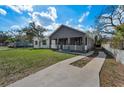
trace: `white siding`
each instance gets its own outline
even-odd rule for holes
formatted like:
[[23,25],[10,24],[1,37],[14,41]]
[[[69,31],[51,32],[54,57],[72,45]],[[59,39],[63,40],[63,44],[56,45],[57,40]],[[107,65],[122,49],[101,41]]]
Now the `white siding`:
[[102,45],[106,50],[113,54],[113,55],[116,59],[117,62],[122,62],[120,63],[124,64],[124,50],[115,49],[110,47],[110,44],[106,44]]
[[[49,48],[49,38],[47,37],[38,39],[38,37],[34,37],[33,40],[34,49],[35,48]],[[41,41],[46,40],[46,45],[43,45],[43,42]],[[35,43],[37,40],[38,44],[36,45]]]
[[53,49],[57,49],[57,46],[55,40],[51,40],[51,48]]
[[[33,47],[36,48],[40,48],[39,45],[39,41],[37,37],[33,37]],[[34,43],[37,42],[37,45]]]

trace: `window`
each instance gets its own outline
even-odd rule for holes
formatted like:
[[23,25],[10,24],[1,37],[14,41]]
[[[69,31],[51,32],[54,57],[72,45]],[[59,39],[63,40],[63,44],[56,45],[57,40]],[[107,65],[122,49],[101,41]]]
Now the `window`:
[[35,45],[38,45],[38,41],[35,41]]
[[46,40],[43,40],[42,43],[44,45],[46,45]]

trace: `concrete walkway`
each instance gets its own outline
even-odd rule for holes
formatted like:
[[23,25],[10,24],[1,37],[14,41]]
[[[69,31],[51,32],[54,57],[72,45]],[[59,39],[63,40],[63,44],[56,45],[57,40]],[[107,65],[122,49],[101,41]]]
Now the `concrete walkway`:
[[86,56],[79,56],[72,58],[68,59],[53,65],[45,69],[40,71],[25,78],[14,83],[8,86],[11,87],[86,87],[98,87],[99,85],[99,73],[104,62],[105,58],[106,55],[102,52],[100,52],[99,55],[90,62],[85,66],[82,68],[77,67],[70,65],[69,64],[82,58]]

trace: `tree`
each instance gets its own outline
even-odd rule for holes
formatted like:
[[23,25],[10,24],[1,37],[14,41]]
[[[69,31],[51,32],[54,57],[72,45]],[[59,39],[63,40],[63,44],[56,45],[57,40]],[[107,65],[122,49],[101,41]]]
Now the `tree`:
[[116,36],[120,36],[118,37],[122,40],[124,40],[124,24],[122,24],[115,27],[116,31],[117,29]]
[[118,47],[119,49],[121,45],[121,48],[123,48],[124,32],[124,24],[123,26],[124,22],[124,6],[119,6],[113,5],[115,6],[111,5],[113,6],[107,6],[101,13],[97,18],[96,22],[97,24],[97,29],[102,32],[106,32],[106,33],[110,34],[110,33],[114,35],[112,36],[114,36],[112,41],[112,45],[117,48]]
[[[22,29],[14,28],[15,29],[10,29],[7,33],[8,36],[12,38],[14,38],[15,41],[20,41],[25,40],[24,35],[24,31],[23,33]],[[13,41],[13,40],[12,39],[12,41]]]
[[123,24],[124,22],[124,10],[123,6],[119,6],[114,5],[110,6],[107,6],[101,13],[97,18],[96,22],[97,24],[97,28],[99,31],[103,31],[110,32],[113,34],[114,34],[115,30],[114,28],[118,25]]
[[23,27],[23,31],[26,33],[27,37],[27,38],[31,43],[34,36],[38,37],[40,43],[40,38],[43,38],[44,37],[43,32],[47,31],[43,26],[39,25],[38,25],[34,22],[30,22],[28,26],[24,28]]
[[120,24],[122,25],[119,25],[115,27],[116,31],[115,36],[113,37],[115,44],[114,46],[117,48],[120,47],[118,48],[123,49],[124,47],[124,24]]
[[6,39],[8,38],[6,34],[4,33],[6,32],[0,31],[0,43],[3,43],[1,44],[5,43]]
[[6,44],[11,43],[16,41],[16,39],[12,37],[10,37],[7,39],[6,40],[5,42],[8,43]]
[[[11,41],[12,37],[10,35],[9,36],[7,31],[0,31],[0,42],[1,44],[6,45]],[[13,40],[14,40],[14,39],[13,38]]]

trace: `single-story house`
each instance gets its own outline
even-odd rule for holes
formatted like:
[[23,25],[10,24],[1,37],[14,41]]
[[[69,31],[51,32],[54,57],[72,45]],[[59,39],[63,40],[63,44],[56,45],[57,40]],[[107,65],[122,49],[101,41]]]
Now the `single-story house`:
[[85,32],[69,27],[65,25],[62,25],[56,29],[49,37],[42,38],[38,37],[34,37],[33,39],[34,43],[34,48],[48,48],[60,50],[70,51],[74,51],[81,52],[90,50],[94,48],[94,42],[93,38],[89,37]]

